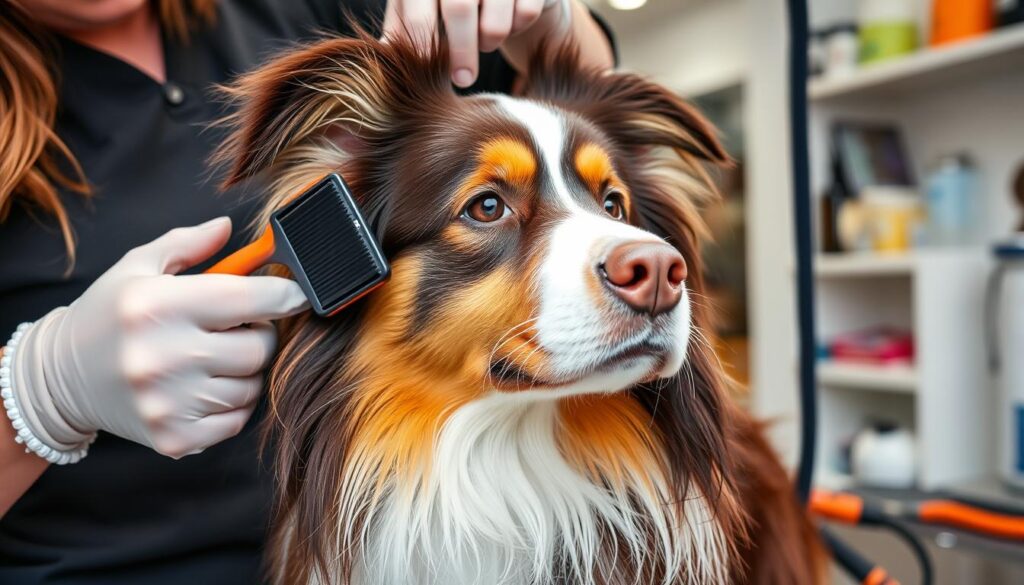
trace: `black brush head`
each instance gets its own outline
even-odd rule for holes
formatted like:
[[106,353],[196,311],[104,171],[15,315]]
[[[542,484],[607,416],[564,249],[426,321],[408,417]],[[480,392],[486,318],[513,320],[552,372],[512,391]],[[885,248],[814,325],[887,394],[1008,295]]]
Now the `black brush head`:
[[390,275],[390,268],[359,210],[347,186],[338,174],[330,174],[273,214],[271,224],[275,239],[274,261],[287,265],[311,302],[312,307],[318,315],[327,316],[334,314],[386,281]]

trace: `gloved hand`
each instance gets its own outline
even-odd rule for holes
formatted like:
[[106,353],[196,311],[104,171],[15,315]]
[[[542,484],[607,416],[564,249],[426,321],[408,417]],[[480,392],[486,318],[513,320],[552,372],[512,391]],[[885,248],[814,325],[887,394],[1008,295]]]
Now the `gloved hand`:
[[288,279],[266,276],[245,277],[207,274],[174,275],[207,259],[225,244],[232,230],[229,218],[220,218],[195,227],[175,229],[152,242],[131,250],[72,304],[52,311],[24,333],[10,362],[12,390],[27,426],[44,445],[65,450],[88,443],[96,430],[104,430],[175,458],[198,452],[238,433],[249,418],[262,387],[262,371],[270,360],[276,344],[275,328],[266,322],[299,312],[308,305],[300,286]]

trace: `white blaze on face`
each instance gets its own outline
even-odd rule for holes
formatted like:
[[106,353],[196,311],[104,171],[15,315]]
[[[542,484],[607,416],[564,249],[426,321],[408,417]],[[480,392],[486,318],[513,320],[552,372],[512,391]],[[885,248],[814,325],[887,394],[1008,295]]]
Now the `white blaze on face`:
[[[567,159],[566,120],[555,110],[536,103],[504,96],[494,96],[500,107],[531,134],[547,175],[547,184],[558,204],[564,207],[566,214],[550,231],[546,257],[541,264],[537,282],[540,299],[540,308],[536,327],[539,344],[549,356],[550,372],[545,372],[545,379],[573,382],[558,394],[620,390],[654,374],[663,377],[675,374],[684,362],[690,331],[690,309],[686,287],[677,308],[655,320],[638,317],[605,290],[598,269],[610,251],[617,245],[637,241],[661,241],[655,235],[584,207],[575,200],[564,175],[563,161]],[[621,351],[645,341],[667,349],[663,359],[644,357],[622,363],[614,369],[602,369],[601,365]]]

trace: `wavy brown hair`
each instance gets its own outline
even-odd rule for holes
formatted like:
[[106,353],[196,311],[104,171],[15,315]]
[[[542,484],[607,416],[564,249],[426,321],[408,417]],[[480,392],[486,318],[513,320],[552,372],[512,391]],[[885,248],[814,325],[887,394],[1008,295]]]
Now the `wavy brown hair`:
[[[0,143],[0,224],[6,220],[17,201],[56,219],[64,239],[70,265],[74,258],[74,240],[68,216],[58,194],[59,187],[81,196],[90,196],[90,186],[74,155],[53,129],[58,105],[58,77],[54,62],[55,50],[52,35],[36,23],[15,1],[4,0],[4,6],[0,13],[0,135],[4,138]],[[215,14],[215,0],[153,0],[153,6],[165,31],[176,38],[186,40],[191,29],[198,24],[211,22]]]

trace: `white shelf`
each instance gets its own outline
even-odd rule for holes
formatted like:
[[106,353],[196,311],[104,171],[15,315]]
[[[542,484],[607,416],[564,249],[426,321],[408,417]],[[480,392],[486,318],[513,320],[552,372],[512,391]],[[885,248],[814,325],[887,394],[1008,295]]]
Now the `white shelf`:
[[909,275],[915,267],[916,257],[911,253],[887,255],[868,252],[850,253],[819,254],[815,259],[815,274],[819,277],[838,278],[849,277],[900,275]]
[[852,475],[824,468],[815,474],[813,483],[814,487],[832,491],[843,491],[851,489],[856,485]]
[[1024,61],[1024,25],[1017,25],[998,30],[985,36],[936,48],[924,49],[905,57],[863,67],[854,73],[840,78],[811,80],[808,89],[810,101],[819,101],[851,97],[887,97],[896,94],[960,84],[977,75],[1018,74]]
[[913,393],[917,390],[919,379],[917,371],[913,366],[904,364],[883,365],[863,364],[825,360],[818,363],[817,368],[819,383],[826,386],[874,390],[898,393]]

